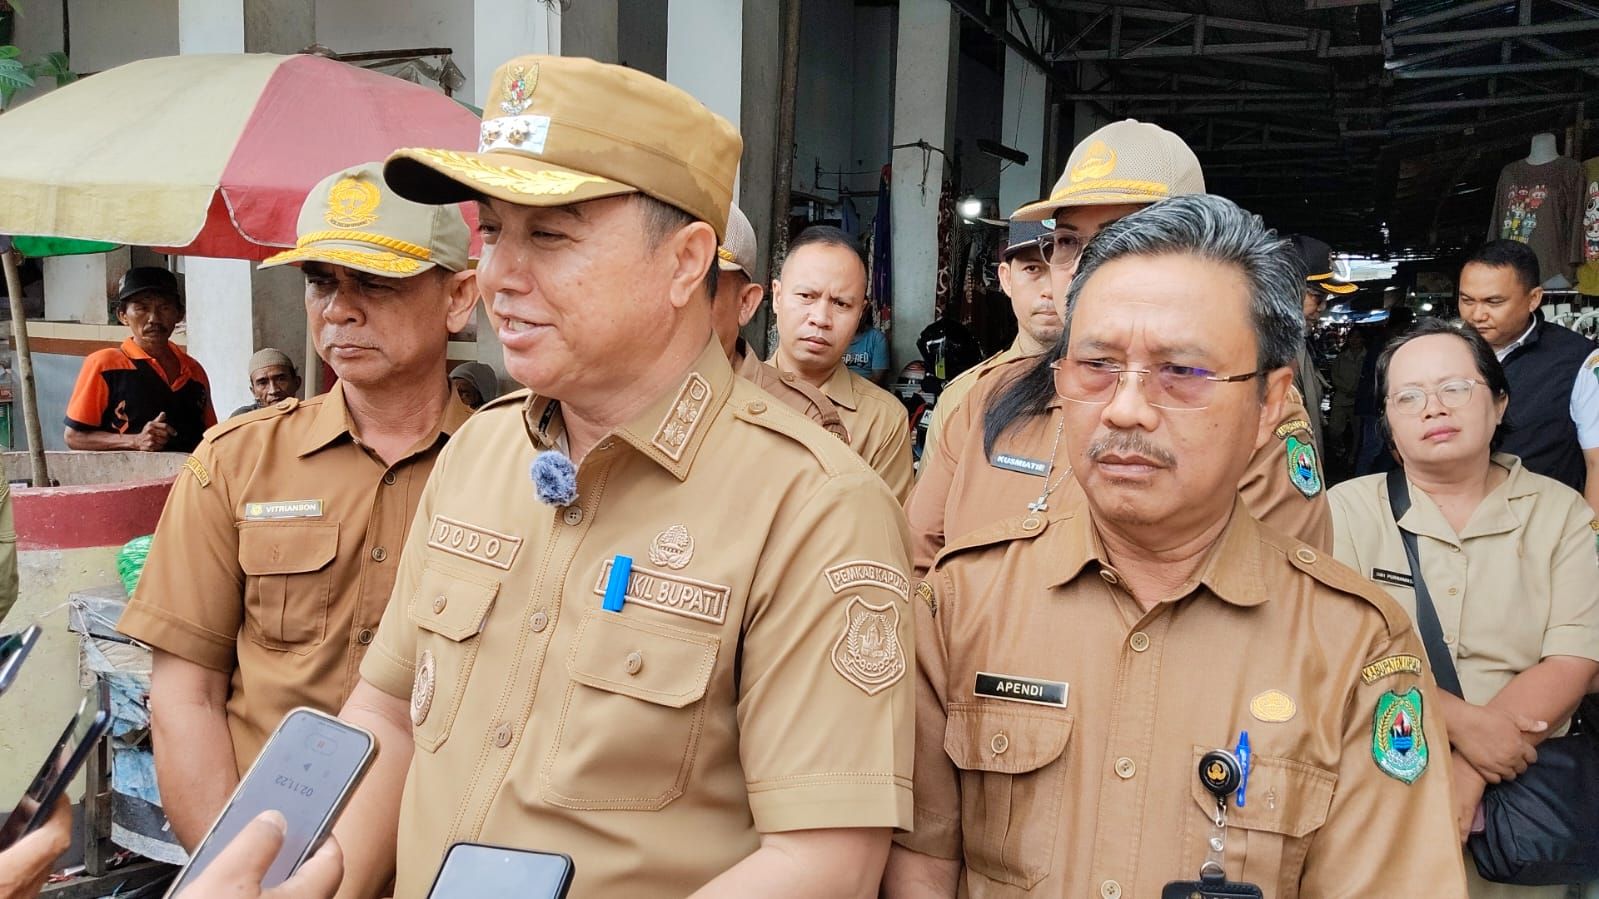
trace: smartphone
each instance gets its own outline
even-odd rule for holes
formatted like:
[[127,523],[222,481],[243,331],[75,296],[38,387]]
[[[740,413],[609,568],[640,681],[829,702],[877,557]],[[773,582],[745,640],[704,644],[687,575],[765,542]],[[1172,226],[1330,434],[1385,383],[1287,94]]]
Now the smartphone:
[[263,889],[279,885],[320,846],[373,759],[375,740],[371,733],[317,710],[303,707],[290,711],[272,735],[191,857],[165,895],[170,898],[196,879],[253,819],[266,810],[279,810],[288,822],[285,840],[261,883]]
[[428,899],[565,899],[572,882],[574,869],[573,860],[565,854],[501,847],[469,842],[457,842],[450,847],[428,895]]
[[20,632],[0,635],[0,695],[3,695],[15,680],[23,662],[42,633],[41,628],[35,624]]
[[97,744],[110,728],[110,716],[106,702],[101,702],[101,690],[97,686],[85,693],[73,718],[51,750],[40,769],[20,800],[0,828],[0,851],[41,826],[49,817],[57,802]]

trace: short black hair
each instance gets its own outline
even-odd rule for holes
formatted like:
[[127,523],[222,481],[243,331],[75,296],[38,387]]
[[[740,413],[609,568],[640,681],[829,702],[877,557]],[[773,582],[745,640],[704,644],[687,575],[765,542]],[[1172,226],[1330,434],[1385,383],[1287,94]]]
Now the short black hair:
[[1537,288],[1541,283],[1540,268],[1537,256],[1528,245],[1514,240],[1500,239],[1487,242],[1466,260],[1462,267],[1474,263],[1496,268],[1508,267],[1513,269],[1522,288],[1526,290]]
[[[646,194],[640,193],[633,195],[640,208],[644,221],[644,227],[652,249],[659,246],[670,234],[700,219],[695,216]],[[713,255],[703,281],[707,293],[713,300],[716,293],[720,268],[717,257]]]
[[[1375,374],[1378,401],[1383,410],[1378,417],[1380,430],[1386,443],[1392,446],[1392,436],[1387,417],[1386,403],[1389,392],[1388,374],[1392,358],[1400,348],[1419,338],[1436,335],[1449,335],[1464,341],[1471,351],[1477,373],[1495,400],[1510,397],[1510,386],[1504,369],[1491,345],[1473,328],[1460,321],[1428,317],[1389,342],[1383,349],[1377,360]],[[1490,450],[1497,450],[1510,428],[1507,422],[1501,421],[1490,442]]]
[[860,242],[839,228],[827,225],[812,225],[802,231],[789,242],[785,255],[785,260],[800,248],[813,245],[837,247],[848,250],[854,254],[864,269],[867,268],[867,259]]

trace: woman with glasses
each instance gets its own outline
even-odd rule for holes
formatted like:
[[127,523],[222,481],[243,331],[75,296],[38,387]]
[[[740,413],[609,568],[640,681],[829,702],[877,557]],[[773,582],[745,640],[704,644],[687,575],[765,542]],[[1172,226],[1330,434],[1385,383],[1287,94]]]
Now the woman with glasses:
[[[1402,476],[1371,475],[1341,484],[1330,491],[1336,557],[1388,590],[1417,619],[1416,573],[1425,586],[1462,693],[1435,692],[1453,750],[1453,784],[1462,840],[1472,829],[1486,785],[1514,779],[1537,761],[1537,745],[1562,732],[1599,666],[1599,575],[1592,513],[1581,494],[1552,479],[1527,471],[1516,456],[1494,452],[1509,397],[1506,377],[1490,346],[1470,327],[1431,318],[1389,344],[1377,362],[1377,381],[1383,428],[1403,463]],[[1467,861],[1471,897],[1564,897],[1566,887],[1515,887],[1483,881]],[[1395,520],[1389,484],[1402,485],[1411,505]],[[1413,575],[1400,528],[1415,535],[1419,570]],[[1429,661],[1396,659],[1393,670]]]

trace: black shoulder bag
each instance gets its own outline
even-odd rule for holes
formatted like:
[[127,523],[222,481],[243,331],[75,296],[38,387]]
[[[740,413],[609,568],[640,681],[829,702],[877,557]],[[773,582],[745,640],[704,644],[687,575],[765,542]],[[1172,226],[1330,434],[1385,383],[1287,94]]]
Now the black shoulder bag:
[[[1479,874],[1488,881],[1520,885],[1552,885],[1582,883],[1599,878],[1599,739],[1595,739],[1591,719],[1586,722],[1575,716],[1568,735],[1546,740],[1538,746],[1538,760],[1513,781],[1489,785],[1484,795],[1485,831],[1471,834],[1467,844]],[[1438,685],[1458,697],[1462,695],[1458,676],[1444,640],[1440,621],[1421,573],[1416,535],[1400,527],[1414,586],[1417,626]],[[1390,505],[1396,525],[1410,506],[1408,485],[1402,470],[1392,470],[1386,476]]]

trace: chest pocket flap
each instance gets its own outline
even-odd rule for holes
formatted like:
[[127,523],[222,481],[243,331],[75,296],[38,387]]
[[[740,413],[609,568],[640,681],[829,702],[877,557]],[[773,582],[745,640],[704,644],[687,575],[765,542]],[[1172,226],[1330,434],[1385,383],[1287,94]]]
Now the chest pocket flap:
[[423,572],[411,601],[410,616],[417,626],[456,642],[461,642],[480,633],[500,585],[498,581],[485,578],[429,560],[425,564]]
[[[1328,815],[1337,777],[1333,772],[1287,758],[1253,755],[1247,786],[1247,804],[1241,808],[1234,803],[1228,803],[1227,826],[1272,832],[1296,839],[1304,837],[1323,826]],[[1198,777],[1191,777],[1192,796],[1207,816],[1214,813],[1217,801],[1201,784]],[[1198,770],[1200,760],[1209,749],[1195,745],[1191,770]]]
[[720,644],[719,636],[634,618],[621,614],[592,609],[586,611],[570,651],[569,668],[572,680],[587,686],[672,708],[682,708],[704,697]]
[[945,735],[944,748],[954,764],[961,769],[1006,774],[1022,774],[1036,770],[1059,758],[1066,748],[1072,728],[1072,717],[1061,710],[1001,707],[989,702],[965,703],[950,703]]
[[328,565],[337,554],[339,525],[335,522],[275,523],[258,525],[247,523],[240,525],[238,557],[241,568],[248,575],[255,577],[295,574],[317,571]]

